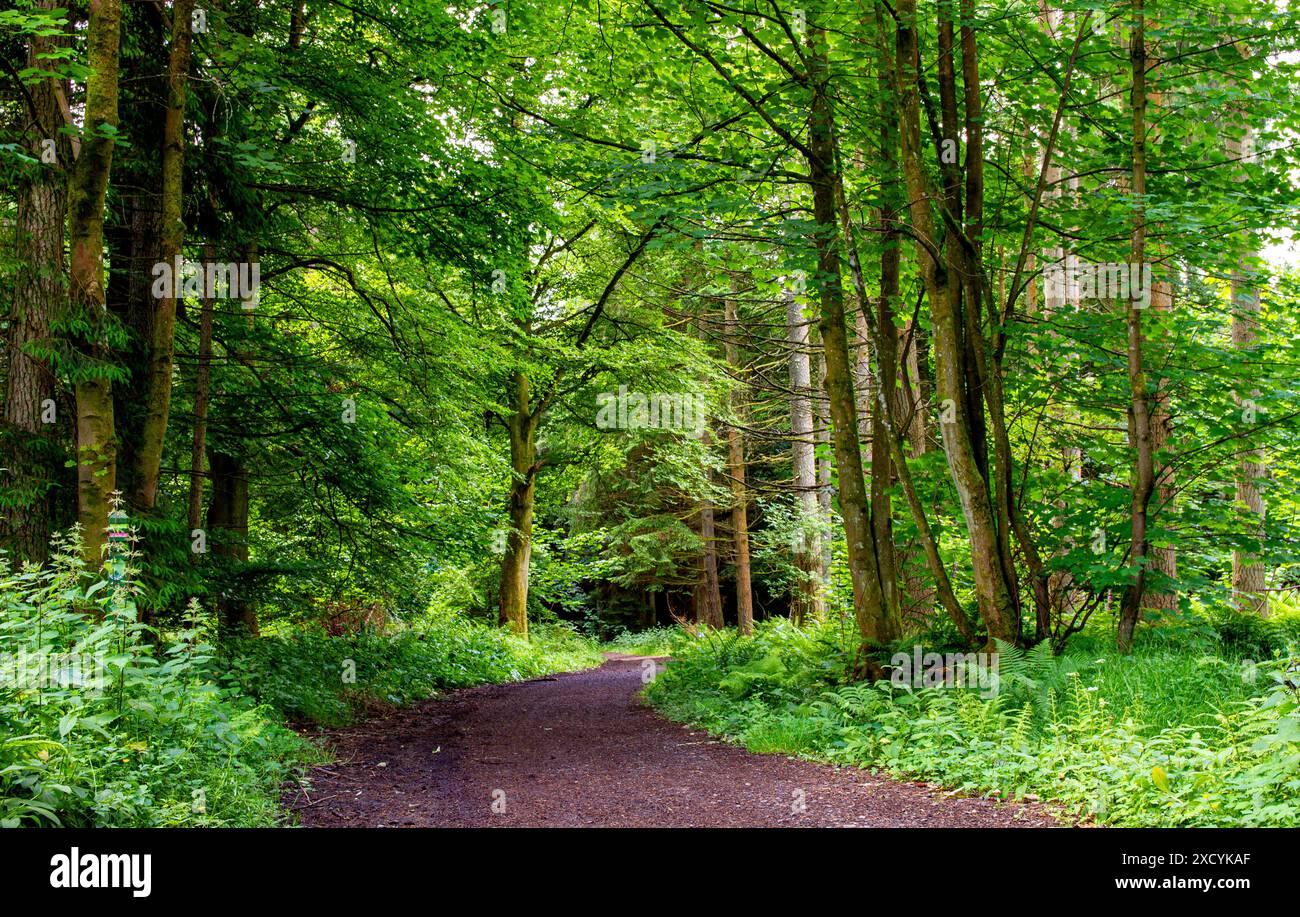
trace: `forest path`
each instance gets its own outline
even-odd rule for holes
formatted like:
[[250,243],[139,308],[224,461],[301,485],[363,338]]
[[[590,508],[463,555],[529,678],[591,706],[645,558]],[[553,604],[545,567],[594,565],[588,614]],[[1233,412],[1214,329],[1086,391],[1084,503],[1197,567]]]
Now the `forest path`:
[[288,802],[305,826],[491,826],[730,827],[753,826],[981,827],[1052,826],[1060,823],[1034,807],[1002,805],[986,799],[951,797],[922,786],[881,778],[855,768],[841,769],[774,755],[757,755],[716,740],[703,731],[665,721],[638,698],[646,658],[611,654],[601,667],[513,684],[481,686],[451,693],[377,719],[327,733],[337,761],[312,771],[312,789]]

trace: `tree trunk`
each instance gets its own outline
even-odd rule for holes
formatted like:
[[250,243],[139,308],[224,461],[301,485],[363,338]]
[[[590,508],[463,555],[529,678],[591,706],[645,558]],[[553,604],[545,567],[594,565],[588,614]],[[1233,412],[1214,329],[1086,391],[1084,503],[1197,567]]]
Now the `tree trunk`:
[[[249,493],[248,471],[243,457],[210,449],[208,454],[212,491],[207,518],[207,529],[213,540],[212,553],[233,562],[229,574],[248,561]],[[230,635],[257,635],[259,631],[255,608],[242,594],[231,594],[228,589],[217,598],[217,615],[220,632]]]
[[[5,347],[9,362],[1,423],[9,442],[3,462],[3,490],[9,495],[0,522],[0,543],[12,549],[18,558],[41,562],[47,557],[51,530],[50,491],[61,475],[57,431],[66,427],[57,416],[55,376],[48,361],[32,351],[49,346],[53,320],[61,313],[66,291],[64,246],[67,206],[66,167],[71,155],[70,143],[58,132],[63,122],[52,75],[30,85],[29,95],[31,102],[28,152],[40,162],[19,188],[17,210],[16,269],[13,280],[12,307]],[[33,36],[30,40],[26,67],[49,71],[50,62],[41,56],[67,43],[57,38]],[[46,139],[55,141],[55,163],[43,162]],[[54,0],[41,0],[40,9],[54,9]]]
[[111,498],[116,486],[116,447],[111,383],[101,366],[108,356],[101,329],[105,310],[103,246],[105,197],[112,164],[115,130],[118,120],[118,74],[121,10],[120,0],[101,0],[92,6],[87,34],[89,76],[86,82],[84,135],[69,186],[68,209],[70,248],[70,303],[78,318],[86,321],[90,330],[83,342],[83,357],[88,358],[75,387],[77,413],[78,517],[82,530],[84,558],[96,570],[101,563]]
[[[1235,347],[1247,352],[1255,347],[1260,309],[1258,278],[1251,268],[1258,254],[1252,250],[1232,272],[1231,293],[1233,307],[1232,340]],[[1263,449],[1254,448],[1243,451],[1239,464],[1235,487],[1236,502],[1243,509],[1242,518],[1251,535],[1263,543],[1264,533],[1265,505],[1259,486],[1267,475]],[[1237,549],[1232,554],[1232,588],[1237,607],[1263,616],[1268,613],[1265,568],[1254,552]],[[1240,139],[1231,136],[1226,142],[1228,154],[1233,160],[1242,161],[1250,155],[1253,138],[1252,125],[1245,125]],[[1259,390],[1251,390],[1248,400],[1252,402],[1259,397]],[[1243,416],[1248,408],[1243,404]]]
[[810,618],[819,619],[824,615],[821,538],[814,433],[809,332],[807,321],[793,291],[786,289],[785,294],[789,359],[792,464],[795,490],[800,513],[798,533],[793,552],[800,579],[791,602],[791,620],[800,625]]
[[509,503],[510,530],[502,563],[499,602],[499,623],[522,636],[528,636],[527,608],[536,481],[538,469],[536,450],[536,417],[531,411],[530,401],[531,393],[529,379],[521,372],[513,372],[514,410],[508,421],[511,455],[511,483]]
[[[200,315],[199,348],[195,382],[194,419],[190,468],[188,521],[191,532],[200,527],[202,518],[203,496],[204,464],[211,381],[211,368],[214,301],[212,297],[204,295]],[[213,248],[205,245],[204,254],[205,261],[213,259]],[[191,554],[191,560],[197,559],[198,554]]]
[[[1129,563],[1137,569],[1132,581],[1125,587],[1121,602],[1116,645],[1121,652],[1130,653],[1144,600],[1149,548],[1147,521],[1148,506],[1155,486],[1154,452],[1147,381],[1143,360],[1143,336],[1140,303],[1130,303],[1127,318],[1127,360],[1130,400],[1128,415],[1129,441],[1132,451],[1130,522],[1131,536]],[[1144,200],[1146,192],[1146,70],[1145,26],[1143,0],[1134,0],[1135,22],[1130,51],[1132,70],[1132,194],[1136,205],[1131,247],[1132,262],[1141,265],[1145,258],[1146,229]]]
[[986,460],[981,460],[983,422],[971,416],[967,369],[967,334],[961,301],[961,276],[969,270],[960,254],[960,242],[949,239],[947,259],[936,256],[939,250],[921,149],[915,0],[902,0],[898,5],[898,27],[896,39],[896,73],[900,115],[901,159],[908,192],[910,214],[925,286],[931,305],[936,367],[936,396],[941,412],[941,433],[948,466],[956,488],[970,538],[974,581],[981,615],[990,636],[1015,643],[1020,640],[1020,620],[1006,576],[999,533],[986,475]]
[[831,433],[839,479],[838,493],[846,540],[846,554],[854,595],[854,611],[860,636],[866,645],[883,645],[897,637],[897,622],[886,603],[878,566],[878,552],[864,480],[843,301],[836,192],[838,178],[834,154],[834,123],[826,69],[824,32],[810,26],[810,64],[813,93],[808,162],[813,193],[814,218],[819,228],[815,239],[818,255],[817,281],[821,306],[820,328],[826,360],[826,391],[832,423]]
[[[172,11],[172,36],[168,67],[168,98],[162,142],[161,262],[173,265],[181,253],[185,232],[182,213],[185,146],[184,123],[191,52],[191,20],[194,0],[175,0]],[[140,509],[152,509],[156,503],[161,463],[165,443],[171,397],[175,321],[180,278],[173,277],[172,290],[158,301],[153,321],[148,373],[145,386],[146,410],[132,477],[132,504]]]
[[[714,508],[706,497],[698,511],[698,533],[702,543],[698,578],[693,590],[693,598],[696,624],[720,630],[724,625],[718,569]],[[711,444],[711,438],[707,429],[702,439],[706,448]],[[712,477],[711,472],[706,472],[711,483]]]
[[[753,628],[753,607],[747,506],[746,473],[743,436],[739,427],[730,424],[727,428],[729,467],[734,505],[732,512],[732,523],[735,554],[737,625],[741,634],[750,634]],[[725,301],[725,319],[728,333],[725,344],[726,360],[738,376],[741,372],[739,349],[734,339],[739,330],[736,301],[730,298]],[[739,420],[743,418],[743,392],[737,391],[732,406]],[[739,278],[733,274],[732,281],[733,292],[737,292]]]
[[821,540],[821,550],[818,559],[821,581],[829,587],[833,557],[833,539],[830,534],[834,529],[834,514],[832,505],[833,477],[831,441],[831,420],[828,399],[826,395],[826,365],[819,332],[814,342],[817,358],[817,389],[814,403],[816,414],[815,444],[822,447],[816,457],[817,485],[816,497],[821,520],[821,530],[827,534]]

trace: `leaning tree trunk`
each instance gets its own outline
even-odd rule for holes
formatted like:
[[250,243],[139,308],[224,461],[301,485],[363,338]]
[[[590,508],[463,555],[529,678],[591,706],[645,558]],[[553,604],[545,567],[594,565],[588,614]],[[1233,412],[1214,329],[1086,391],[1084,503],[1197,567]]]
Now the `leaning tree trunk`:
[[70,304],[77,318],[91,329],[81,343],[83,362],[75,388],[77,417],[78,519],[82,529],[84,558],[93,569],[98,567],[105,544],[110,502],[116,486],[116,445],[111,382],[104,368],[109,356],[102,330],[105,314],[105,297],[103,252],[105,199],[112,163],[115,131],[118,120],[118,76],[121,12],[121,0],[101,0],[91,6],[87,38],[89,71],[84,102],[84,135],[69,186],[68,215],[70,246]]

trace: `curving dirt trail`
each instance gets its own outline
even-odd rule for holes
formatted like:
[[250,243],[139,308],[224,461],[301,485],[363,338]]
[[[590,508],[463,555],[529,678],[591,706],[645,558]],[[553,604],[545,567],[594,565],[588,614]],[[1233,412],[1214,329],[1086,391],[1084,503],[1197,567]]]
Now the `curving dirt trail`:
[[638,699],[644,659],[613,654],[600,668],[508,685],[484,686],[456,692],[328,735],[338,760],[312,772],[312,789],[288,802],[304,826],[727,827],[802,826],[935,827],[1041,827],[1061,824],[1037,808],[948,796],[926,787],[774,755],[756,755],[715,740],[704,732],[665,721]]

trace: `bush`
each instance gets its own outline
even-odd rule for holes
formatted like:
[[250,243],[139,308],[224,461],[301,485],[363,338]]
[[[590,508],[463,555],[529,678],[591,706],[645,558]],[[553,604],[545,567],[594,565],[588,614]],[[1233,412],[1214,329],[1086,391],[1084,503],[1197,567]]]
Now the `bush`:
[[602,662],[597,645],[562,625],[538,625],[528,640],[444,612],[392,636],[328,637],[316,634],[226,640],[218,650],[205,642],[199,629],[181,630],[160,641],[140,622],[130,589],[87,574],[74,542],[56,543],[53,564],[0,576],[0,786],[0,826],[271,826],[286,821],[279,804],[283,784],[324,753],[284,725],[284,717],[326,725],[342,724],[363,713],[421,700],[440,690],[488,682],[505,682]]
[[1270,604],[1270,615],[1266,617],[1242,611],[1226,605],[1212,606],[1201,609],[1200,614],[1218,636],[1224,650],[1246,658],[1267,659],[1290,652],[1300,645],[1300,607],[1274,599]]
[[311,746],[275,722],[274,713],[214,683],[208,671],[213,649],[188,630],[156,648],[139,622],[129,593],[104,579],[87,577],[75,544],[65,540],[56,544],[53,565],[41,571],[31,567],[0,577],[0,633],[5,651],[0,679],[0,826],[43,824],[72,826],[269,825],[281,822],[278,801],[281,784],[316,754]]

